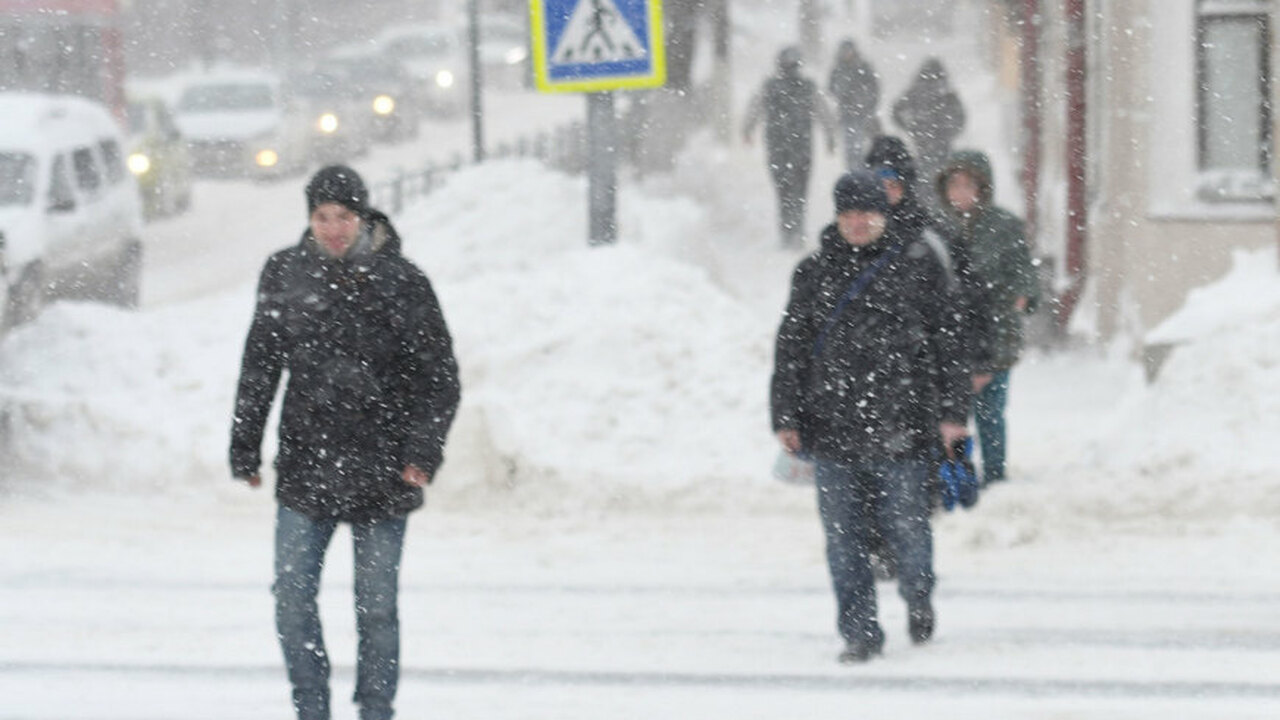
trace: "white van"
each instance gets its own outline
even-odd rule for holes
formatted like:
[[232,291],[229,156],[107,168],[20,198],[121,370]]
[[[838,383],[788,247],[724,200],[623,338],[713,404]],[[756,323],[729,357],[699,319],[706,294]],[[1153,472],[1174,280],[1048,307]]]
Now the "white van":
[[0,233],[3,237],[3,272],[8,288],[5,296],[4,325],[9,326],[34,318],[46,297],[54,296],[98,299],[133,307],[138,300],[141,259],[141,217],[138,187],[124,164],[122,135],[119,125],[103,105],[81,98],[5,91],[0,94]]

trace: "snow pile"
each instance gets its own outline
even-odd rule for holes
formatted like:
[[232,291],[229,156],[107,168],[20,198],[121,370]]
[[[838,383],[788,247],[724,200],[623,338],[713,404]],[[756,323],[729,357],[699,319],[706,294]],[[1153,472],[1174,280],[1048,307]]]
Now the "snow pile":
[[[701,210],[690,201],[623,193],[620,212],[621,242],[614,248],[587,248],[584,181],[548,172],[535,163],[496,163],[460,172],[440,191],[396,221],[409,253],[432,277],[457,344],[464,382],[463,412],[451,438],[441,495],[470,493],[475,502],[492,502],[493,485],[519,488],[521,501],[553,509],[565,500],[633,504],[646,496],[657,502],[688,496],[722,497],[725,488],[765,484],[774,445],[767,426],[767,384],[774,317],[762,324],[713,284],[703,269],[678,259],[706,240]],[[42,487],[90,485],[114,489],[197,491],[226,481],[226,440],[240,351],[250,314],[252,289],[246,286],[212,299],[135,313],[86,304],[60,303],[6,340],[0,353],[0,393],[10,399],[8,477],[37,478]],[[263,456],[274,455],[270,439]]]
[[208,483],[226,479],[226,446],[239,349],[250,313],[251,291],[237,297],[146,312],[130,312],[111,307],[84,303],[59,303],[47,308],[38,320],[11,333],[0,352],[0,395],[7,449],[2,480],[17,480],[12,487],[156,491],[203,491]]
[[1234,271],[1220,281],[1194,292],[1181,310],[1150,334],[1149,341],[1178,343],[1153,384],[1137,392],[1115,417],[1116,432],[1100,445],[1118,467],[1151,479],[1156,487],[1177,487],[1177,501],[1188,515],[1216,515],[1225,512],[1276,516],[1280,511],[1280,445],[1275,441],[1280,417],[1280,296],[1275,249],[1237,253]]
[[763,477],[774,448],[766,423],[771,324],[762,324],[711,282],[705,271],[678,258],[696,254],[707,236],[700,209],[685,199],[652,198],[639,191],[623,195],[620,211],[620,242],[615,248],[586,247],[585,184],[580,180],[549,173],[532,163],[511,163],[502,168],[463,171],[441,192],[397,222],[409,253],[433,276],[455,338],[463,371],[464,407],[457,442],[472,443],[467,416],[480,418],[480,431],[503,479],[550,503],[604,496],[614,503],[705,493],[709,496]]

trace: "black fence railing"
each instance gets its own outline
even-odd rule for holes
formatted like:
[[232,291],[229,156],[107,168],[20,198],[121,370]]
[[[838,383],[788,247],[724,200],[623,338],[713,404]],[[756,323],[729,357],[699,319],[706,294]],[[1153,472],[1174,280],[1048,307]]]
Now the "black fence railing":
[[[498,143],[487,156],[488,161],[518,158],[533,158],[541,161],[553,169],[572,174],[584,172],[586,164],[586,126],[581,122],[575,121],[553,130]],[[466,165],[460,155],[445,164],[432,163],[420,169],[400,172],[389,178],[373,183],[370,189],[371,199],[374,205],[391,215],[397,215],[408,205],[429,194],[442,185],[446,177]]]

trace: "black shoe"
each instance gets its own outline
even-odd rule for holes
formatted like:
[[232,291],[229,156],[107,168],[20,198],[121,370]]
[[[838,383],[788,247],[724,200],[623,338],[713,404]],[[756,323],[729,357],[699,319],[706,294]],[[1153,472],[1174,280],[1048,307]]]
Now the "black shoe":
[[922,644],[929,641],[934,631],[935,623],[935,614],[930,602],[927,598],[909,605],[909,634],[913,643]]
[[881,646],[863,642],[849,642],[838,657],[838,661],[842,664],[852,665],[866,662],[874,656],[881,653]]

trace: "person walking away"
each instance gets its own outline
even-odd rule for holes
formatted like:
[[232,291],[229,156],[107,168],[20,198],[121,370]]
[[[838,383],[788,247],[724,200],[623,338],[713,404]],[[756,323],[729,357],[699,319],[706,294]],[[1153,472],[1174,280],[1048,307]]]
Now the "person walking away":
[[[903,131],[914,148],[922,177],[931,180],[949,156],[955,140],[965,127],[966,115],[960,99],[950,85],[947,72],[940,59],[931,56],[925,60],[912,83],[896,101],[892,113],[895,124]],[[932,202],[931,188],[923,188],[921,197],[928,202]]]
[[917,234],[900,225],[888,225],[889,203],[880,182],[869,171],[855,171],[840,177],[833,190],[837,219],[822,231],[820,249],[799,264],[793,274],[788,304],[777,333],[771,391],[772,427],[786,452],[807,454],[814,460],[819,512],[825,529],[827,557],[837,605],[837,627],[845,643],[840,662],[864,662],[882,651],[884,635],[877,618],[877,600],[867,549],[873,526],[882,528],[898,561],[899,594],[908,604],[908,632],[914,643],[926,643],[934,633],[935,615],[931,599],[934,580],[930,511],[926,484],[930,458],[940,444],[946,449],[966,436],[970,371],[956,345],[956,333],[949,324],[948,293],[942,267]]
[[811,79],[802,74],[802,56],[798,48],[789,47],[779,53],[776,73],[770,77],[749,104],[743,131],[744,142],[750,146],[756,128],[763,118],[765,126],[765,146],[768,166],[778,198],[780,235],[783,248],[799,247],[803,241],[806,202],[813,155],[813,127],[815,123],[821,125],[825,135],[828,154],[834,152],[834,117],[826,97]]
[[847,38],[840,43],[829,78],[828,91],[835,101],[838,109],[840,127],[842,128],[847,170],[861,169],[868,138],[876,125],[876,115],[880,97],[879,80],[872,64],[860,54],[854,41]]
[[1018,360],[1024,345],[1023,316],[1033,311],[1039,300],[1037,274],[1026,239],[1023,220],[994,204],[994,182],[989,158],[981,151],[963,150],[952,155],[937,178],[937,193],[944,201],[954,225],[955,245],[967,258],[966,283],[985,289],[986,326],[983,337],[974,340],[982,349],[981,363],[975,365],[972,384],[975,392],[974,416],[982,459],[983,485],[1006,479],[1007,433],[1005,418],[1011,370]]
[[338,523],[349,523],[354,543],[354,588],[358,638],[355,696],[361,720],[391,719],[399,675],[398,573],[408,514],[424,504],[423,487],[431,483],[443,459],[443,447],[461,395],[449,331],[427,277],[401,253],[401,240],[385,215],[369,207],[365,184],[353,169],[332,165],[317,172],[305,189],[310,224],[297,244],[272,254],[262,269],[252,323],[245,343],[231,433],[230,462],[233,477],[259,487],[262,435],[282,373],[288,372],[279,424],[279,447],[276,459],[275,620],[299,720],[330,719],[329,659],[322,635],[316,600],[326,551]]

